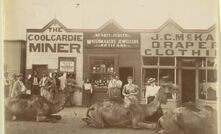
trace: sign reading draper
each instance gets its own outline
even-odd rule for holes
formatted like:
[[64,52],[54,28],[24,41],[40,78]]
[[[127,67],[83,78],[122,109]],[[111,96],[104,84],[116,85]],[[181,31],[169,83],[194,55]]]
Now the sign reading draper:
[[207,33],[145,33],[141,34],[141,55],[152,56],[198,56],[215,57],[216,55],[216,43],[215,38],[213,34]]

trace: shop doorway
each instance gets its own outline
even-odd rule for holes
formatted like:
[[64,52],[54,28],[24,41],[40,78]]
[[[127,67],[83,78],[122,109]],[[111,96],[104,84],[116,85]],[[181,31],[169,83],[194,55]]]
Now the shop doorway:
[[195,81],[196,83],[195,78],[195,70],[182,70],[182,103],[189,102],[189,101],[194,102],[195,102],[195,85],[196,87],[195,83],[196,85]]
[[133,72],[133,67],[120,67],[119,70],[119,75],[121,82],[122,80],[122,85],[125,85],[127,82],[127,78],[128,76],[132,76],[134,79]]
[[132,76],[133,78],[133,67],[120,67],[119,70],[119,75],[121,82],[122,80],[122,82],[124,86],[127,82],[127,78],[128,76]]
[[47,72],[48,70],[48,65],[42,65],[44,64],[40,65],[33,65],[32,68],[32,74],[35,69],[38,73],[38,76],[41,77],[42,72]]

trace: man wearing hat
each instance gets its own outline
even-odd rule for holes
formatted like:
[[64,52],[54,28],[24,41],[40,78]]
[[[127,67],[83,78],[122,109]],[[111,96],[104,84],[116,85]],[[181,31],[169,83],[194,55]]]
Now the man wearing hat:
[[127,107],[131,104],[137,103],[138,99],[137,101],[138,87],[138,86],[134,84],[133,83],[133,78],[132,76],[128,76],[127,78],[128,84],[124,85],[122,92],[122,93],[124,97],[125,107]]
[[148,104],[154,100],[155,96],[160,88],[160,87],[156,85],[156,79],[154,78],[149,78],[147,82],[147,84],[145,88],[146,89],[145,96],[147,105]]
[[24,76],[20,73],[18,74],[16,74],[16,81],[14,82],[10,96],[11,97],[15,97],[21,94],[25,93],[26,89],[26,88],[23,82],[22,81],[22,76]]

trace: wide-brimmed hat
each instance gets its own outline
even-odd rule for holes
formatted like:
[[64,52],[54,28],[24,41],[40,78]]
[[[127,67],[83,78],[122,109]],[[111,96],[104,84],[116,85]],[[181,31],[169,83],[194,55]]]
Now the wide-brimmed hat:
[[157,80],[154,78],[149,78],[147,82],[149,84],[155,82]]

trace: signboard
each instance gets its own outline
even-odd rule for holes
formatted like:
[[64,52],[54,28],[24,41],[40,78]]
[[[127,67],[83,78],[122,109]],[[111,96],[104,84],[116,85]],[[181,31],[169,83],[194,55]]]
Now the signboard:
[[141,49],[142,51],[142,55],[153,56],[207,56],[205,57],[212,56],[212,57],[216,56],[216,45],[217,45],[214,38],[215,38],[212,34],[204,33],[201,34],[197,33],[148,33],[144,33],[146,34],[141,34],[141,40],[145,40],[142,43]]
[[28,71],[32,70],[32,66],[35,65],[41,65],[43,64],[48,66],[48,71],[55,70],[63,72],[75,72],[76,78],[76,80],[80,83],[82,82],[83,78],[83,32],[77,32],[73,29],[68,29],[56,19],[51,20],[46,26],[41,29],[28,29],[26,34],[27,40],[26,55],[27,53],[26,60],[26,67],[27,71]]
[[76,60],[75,58],[69,58],[63,57],[59,57],[59,71],[62,72],[75,72]]
[[148,56],[179,56],[200,57],[198,56],[207,57],[214,57],[216,56],[217,44],[215,34],[215,30],[208,30],[208,32],[205,31],[207,30],[202,30],[202,33],[199,29],[198,31],[181,29],[176,24],[167,22],[169,23],[155,32],[153,32],[141,33],[141,55]]
[[131,33],[105,33],[99,32],[101,33],[86,33],[84,36],[85,38],[84,42],[84,46],[87,48],[139,48],[140,44],[139,34]]
[[58,25],[55,24],[53,25],[45,30],[46,31],[38,32],[28,32],[27,35],[27,52],[32,53],[77,53],[81,53],[80,48],[81,50],[81,44],[83,41],[83,33],[70,32],[66,32],[64,28],[63,28]]

